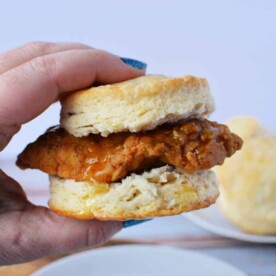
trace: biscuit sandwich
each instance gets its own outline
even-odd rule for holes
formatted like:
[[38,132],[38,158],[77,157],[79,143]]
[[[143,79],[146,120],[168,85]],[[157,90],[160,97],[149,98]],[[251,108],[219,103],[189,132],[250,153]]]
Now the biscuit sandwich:
[[215,202],[219,194],[217,178],[211,168],[224,162],[225,157],[229,157],[242,147],[242,140],[225,126],[205,119],[214,109],[214,103],[206,79],[189,76],[174,78],[157,75],[148,75],[116,84],[94,87],[73,93],[61,100],[62,105],[60,126],[51,128],[33,143],[29,144],[18,157],[17,164],[21,169],[32,168],[40,169],[50,175],[50,194],[49,207],[58,214],[81,219],[119,220],[140,219],[162,216],[174,215],[206,207]]

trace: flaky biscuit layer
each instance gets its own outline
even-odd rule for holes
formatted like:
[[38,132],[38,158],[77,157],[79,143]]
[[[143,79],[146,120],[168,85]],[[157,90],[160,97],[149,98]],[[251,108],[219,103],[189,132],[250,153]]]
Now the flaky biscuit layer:
[[158,75],[148,75],[116,84],[94,87],[74,93],[63,99],[62,98],[61,124],[69,133],[77,137],[86,136],[91,133],[98,134],[99,132],[102,136],[106,136],[112,133],[123,132],[127,131],[134,132],[153,129],[157,126],[166,123],[173,122],[190,117],[202,117],[208,115],[214,110],[214,102],[206,79],[189,76],[174,78]]

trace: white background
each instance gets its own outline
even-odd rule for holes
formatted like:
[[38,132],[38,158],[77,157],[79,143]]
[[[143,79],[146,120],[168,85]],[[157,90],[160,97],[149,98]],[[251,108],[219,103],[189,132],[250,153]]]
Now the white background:
[[[148,0],[130,1],[86,1],[82,0],[74,1],[10,1],[1,2],[0,9],[0,52],[33,40],[56,41],[77,41],[89,44],[115,53],[122,56],[140,59],[148,63],[148,73],[158,73],[176,76],[186,74],[191,74],[208,77],[217,105],[217,110],[211,119],[222,121],[239,114],[255,115],[272,128],[276,127],[275,104],[276,100],[275,89],[276,56],[275,52],[276,40],[276,1],[178,1],[174,0],[166,1],[152,1]],[[49,126],[57,124],[59,116],[59,105],[56,104],[38,118],[24,126],[3,153],[15,155],[29,142],[33,140]]]

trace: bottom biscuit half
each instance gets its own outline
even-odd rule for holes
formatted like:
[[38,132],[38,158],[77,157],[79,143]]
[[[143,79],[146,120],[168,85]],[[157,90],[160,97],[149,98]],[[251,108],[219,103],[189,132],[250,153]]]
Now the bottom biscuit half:
[[51,195],[49,203],[50,208],[57,213],[62,215],[80,219],[88,219],[95,218],[101,220],[117,220],[140,219],[174,215],[206,207],[215,202],[219,194],[218,185],[218,181],[214,172],[209,170],[199,171],[192,174],[185,173],[179,169],[168,166],[164,166],[139,174],[133,174],[121,180],[121,182],[111,183],[78,182],[68,179],[64,179],[54,176],[50,176],[51,187],[50,188]]

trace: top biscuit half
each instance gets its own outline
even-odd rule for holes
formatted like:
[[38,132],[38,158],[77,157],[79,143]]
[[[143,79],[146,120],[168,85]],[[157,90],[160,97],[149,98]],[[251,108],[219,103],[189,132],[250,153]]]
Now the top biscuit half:
[[107,136],[112,133],[123,132],[136,132],[154,129],[156,127],[165,123],[171,123],[191,117],[205,117],[214,111],[214,101],[211,95],[207,80],[203,78],[197,78],[193,76],[185,76],[176,78],[172,78],[160,75],[149,75],[115,84],[94,87],[76,92],[62,99],[61,121],[61,125],[69,133],[77,137],[86,136],[92,133]]

